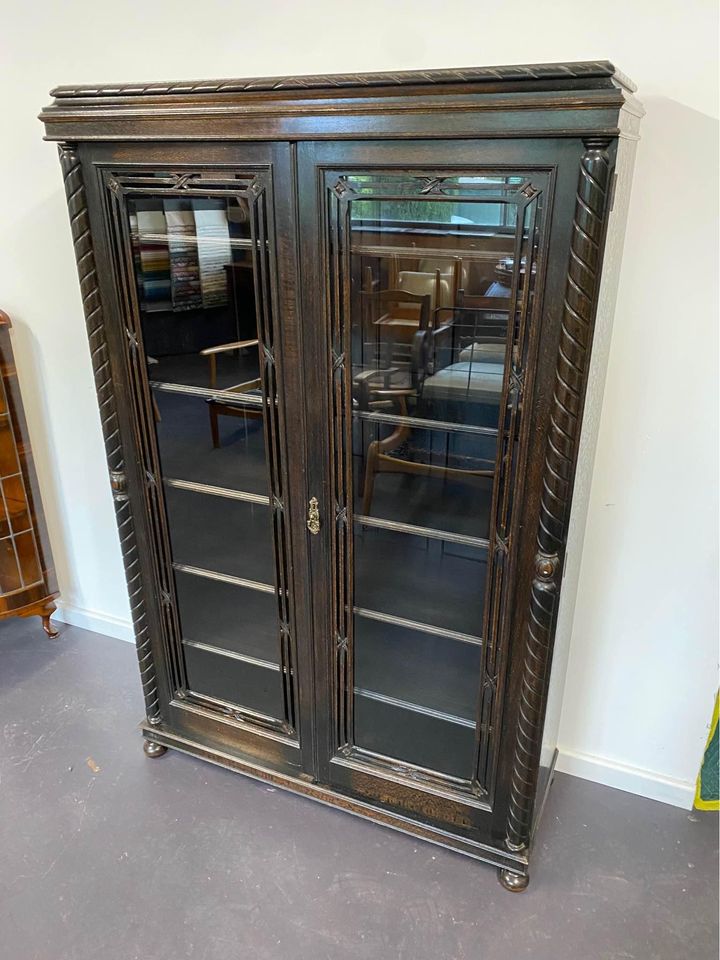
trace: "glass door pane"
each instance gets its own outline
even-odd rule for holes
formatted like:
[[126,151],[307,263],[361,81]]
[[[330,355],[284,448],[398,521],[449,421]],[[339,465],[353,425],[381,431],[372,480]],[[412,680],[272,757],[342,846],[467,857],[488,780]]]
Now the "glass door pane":
[[133,265],[133,277],[126,292],[139,323],[127,333],[133,342],[138,389],[145,392],[149,432],[147,460],[157,464],[157,475],[149,478],[156,491],[159,519],[158,539],[165,544],[168,575],[166,604],[179,651],[178,684],[180,696],[210,709],[294,735],[296,727],[294,651],[284,501],[283,401],[278,386],[273,298],[273,267],[264,184],[260,177],[164,172],[116,177],[109,187],[122,204],[124,258]]
[[332,172],[326,174],[333,366],[334,476],[338,523],[335,533],[336,755],[408,775],[414,784],[439,784],[481,797],[487,795],[490,776],[507,558],[511,550],[512,504],[517,477],[524,371],[532,332],[542,190],[524,173]]

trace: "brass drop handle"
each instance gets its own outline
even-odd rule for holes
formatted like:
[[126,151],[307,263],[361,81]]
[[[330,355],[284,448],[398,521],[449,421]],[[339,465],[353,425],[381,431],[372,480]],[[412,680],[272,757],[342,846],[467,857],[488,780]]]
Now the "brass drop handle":
[[316,497],[312,497],[309,502],[308,510],[307,527],[311,534],[316,535],[319,533],[320,527],[320,517],[318,501]]

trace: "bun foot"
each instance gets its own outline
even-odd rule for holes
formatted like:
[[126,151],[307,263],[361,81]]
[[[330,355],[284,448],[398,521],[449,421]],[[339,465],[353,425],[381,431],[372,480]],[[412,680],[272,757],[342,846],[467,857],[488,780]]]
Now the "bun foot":
[[165,754],[168,748],[156,742],[145,739],[143,745],[144,754],[149,758],[156,758]]
[[498,871],[498,879],[503,888],[511,892],[523,892],[527,889],[529,882],[529,876],[520,874],[504,869],[499,868]]

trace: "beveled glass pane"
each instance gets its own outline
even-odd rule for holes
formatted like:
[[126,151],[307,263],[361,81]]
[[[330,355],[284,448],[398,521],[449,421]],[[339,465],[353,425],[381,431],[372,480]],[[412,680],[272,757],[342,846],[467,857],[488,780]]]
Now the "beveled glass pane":
[[[492,477],[484,474],[466,476],[461,470],[492,470],[495,457],[495,437],[491,437],[411,426],[394,427],[383,423],[372,423],[356,418],[353,434],[354,452],[354,504],[356,514],[434,528],[480,538],[488,538],[492,492]],[[373,444],[384,444],[388,459],[369,459]],[[389,458],[396,452],[398,464]],[[445,469],[448,462],[454,466],[452,470]],[[400,464],[400,452],[405,463]]]
[[387,624],[358,616],[355,623],[356,653],[354,667],[354,689],[387,698],[394,698],[411,709],[426,709],[465,722],[474,723],[476,709],[477,675],[480,665],[480,646],[418,631],[411,628]]
[[272,517],[268,505],[250,503],[224,496],[166,486],[165,498],[174,562],[227,575],[273,585],[275,581],[272,539]]
[[428,538],[416,533],[408,533],[362,527],[359,522],[355,524],[354,548],[355,552],[355,571],[354,598],[355,607],[418,622],[430,628],[454,631],[478,637],[481,632],[486,569],[486,552],[484,548],[454,543],[445,539]]
[[240,406],[230,398],[213,398],[156,390],[153,395],[157,413],[156,426],[162,470],[166,477],[267,496],[269,491],[266,461],[262,406]]
[[0,588],[3,593],[8,593],[14,590],[20,589],[23,585],[18,561],[12,537],[8,537],[0,540]]
[[[192,174],[186,193],[138,195],[130,188],[126,202],[129,244],[135,272],[134,294],[139,313],[139,339],[150,388],[160,470],[159,483],[168,529],[181,648],[189,693],[281,721],[287,731],[296,725],[285,685],[292,682],[292,666],[286,662],[289,600],[283,572],[287,564],[279,458],[275,449],[273,474],[268,467],[268,438],[278,443],[276,376],[273,372],[270,251],[264,236],[264,208],[250,205],[245,197],[228,189],[231,184],[208,180],[208,195],[202,195],[203,176]],[[157,174],[157,181],[173,182],[171,174]],[[142,185],[152,188],[153,176],[145,176]]]
[[16,446],[9,414],[5,413],[0,416],[0,477],[5,477],[19,473],[19,464],[17,455]]
[[208,644],[234,654],[278,666],[279,652],[277,641],[277,604],[274,595],[233,584],[194,575],[178,570],[175,575],[178,602],[184,642],[198,644]]
[[354,734],[356,745],[362,749],[401,760],[406,763],[467,781],[473,765],[475,746],[475,722],[460,723],[426,711],[413,710],[392,701],[356,691],[354,699]]
[[413,176],[401,173],[342,176],[332,189],[349,211],[339,211],[334,241],[343,289],[331,295],[337,320],[335,348],[350,397],[351,436],[342,442],[351,461],[349,502],[353,510],[352,654],[353,658],[352,734],[355,747],[467,781],[474,780],[477,761],[476,718],[480,697],[490,543],[507,521],[512,501],[509,487],[501,494],[499,478],[511,469],[510,445],[517,443],[515,409],[516,383],[509,384],[508,368],[520,369],[531,285],[527,273],[535,221],[527,215],[528,184],[523,176]]
[[183,644],[189,687],[194,693],[241,706],[261,714],[274,718],[280,716],[283,709],[279,670],[234,658],[206,648]]
[[4,503],[4,508],[3,512],[9,522],[9,526],[13,533],[17,533],[31,529],[32,525],[22,475],[18,473],[14,476],[6,477],[2,480],[2,491]]

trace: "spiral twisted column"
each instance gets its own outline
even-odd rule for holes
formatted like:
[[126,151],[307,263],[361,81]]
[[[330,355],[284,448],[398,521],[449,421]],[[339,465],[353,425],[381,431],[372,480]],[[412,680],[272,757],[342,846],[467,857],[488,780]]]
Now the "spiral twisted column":
[[59,156],[63,175],[90,349],[93,370],[124,566],[127,583],[139,665],[147,717],[150,724],[159,724],[161,720],[156,675],[151,653],[151,646],[141,580],[138,550],[130,504],[125,488],[125,469],[102,310],[81,164],[73,144],[59,144]]
[[607,139],[588,139],[581,159],[554,387],[546,442],[541,501],[534,574],[526,633],[521,685],[519,717],[513,758],[506,840],[508,848],[518,851],[526,848],[529,842],[539,766],[546,680],[549,669],[556,609],[562,570],[560,560],[566,540],[576,454],[580,433],[583,403],[600,275],[611,169]]

